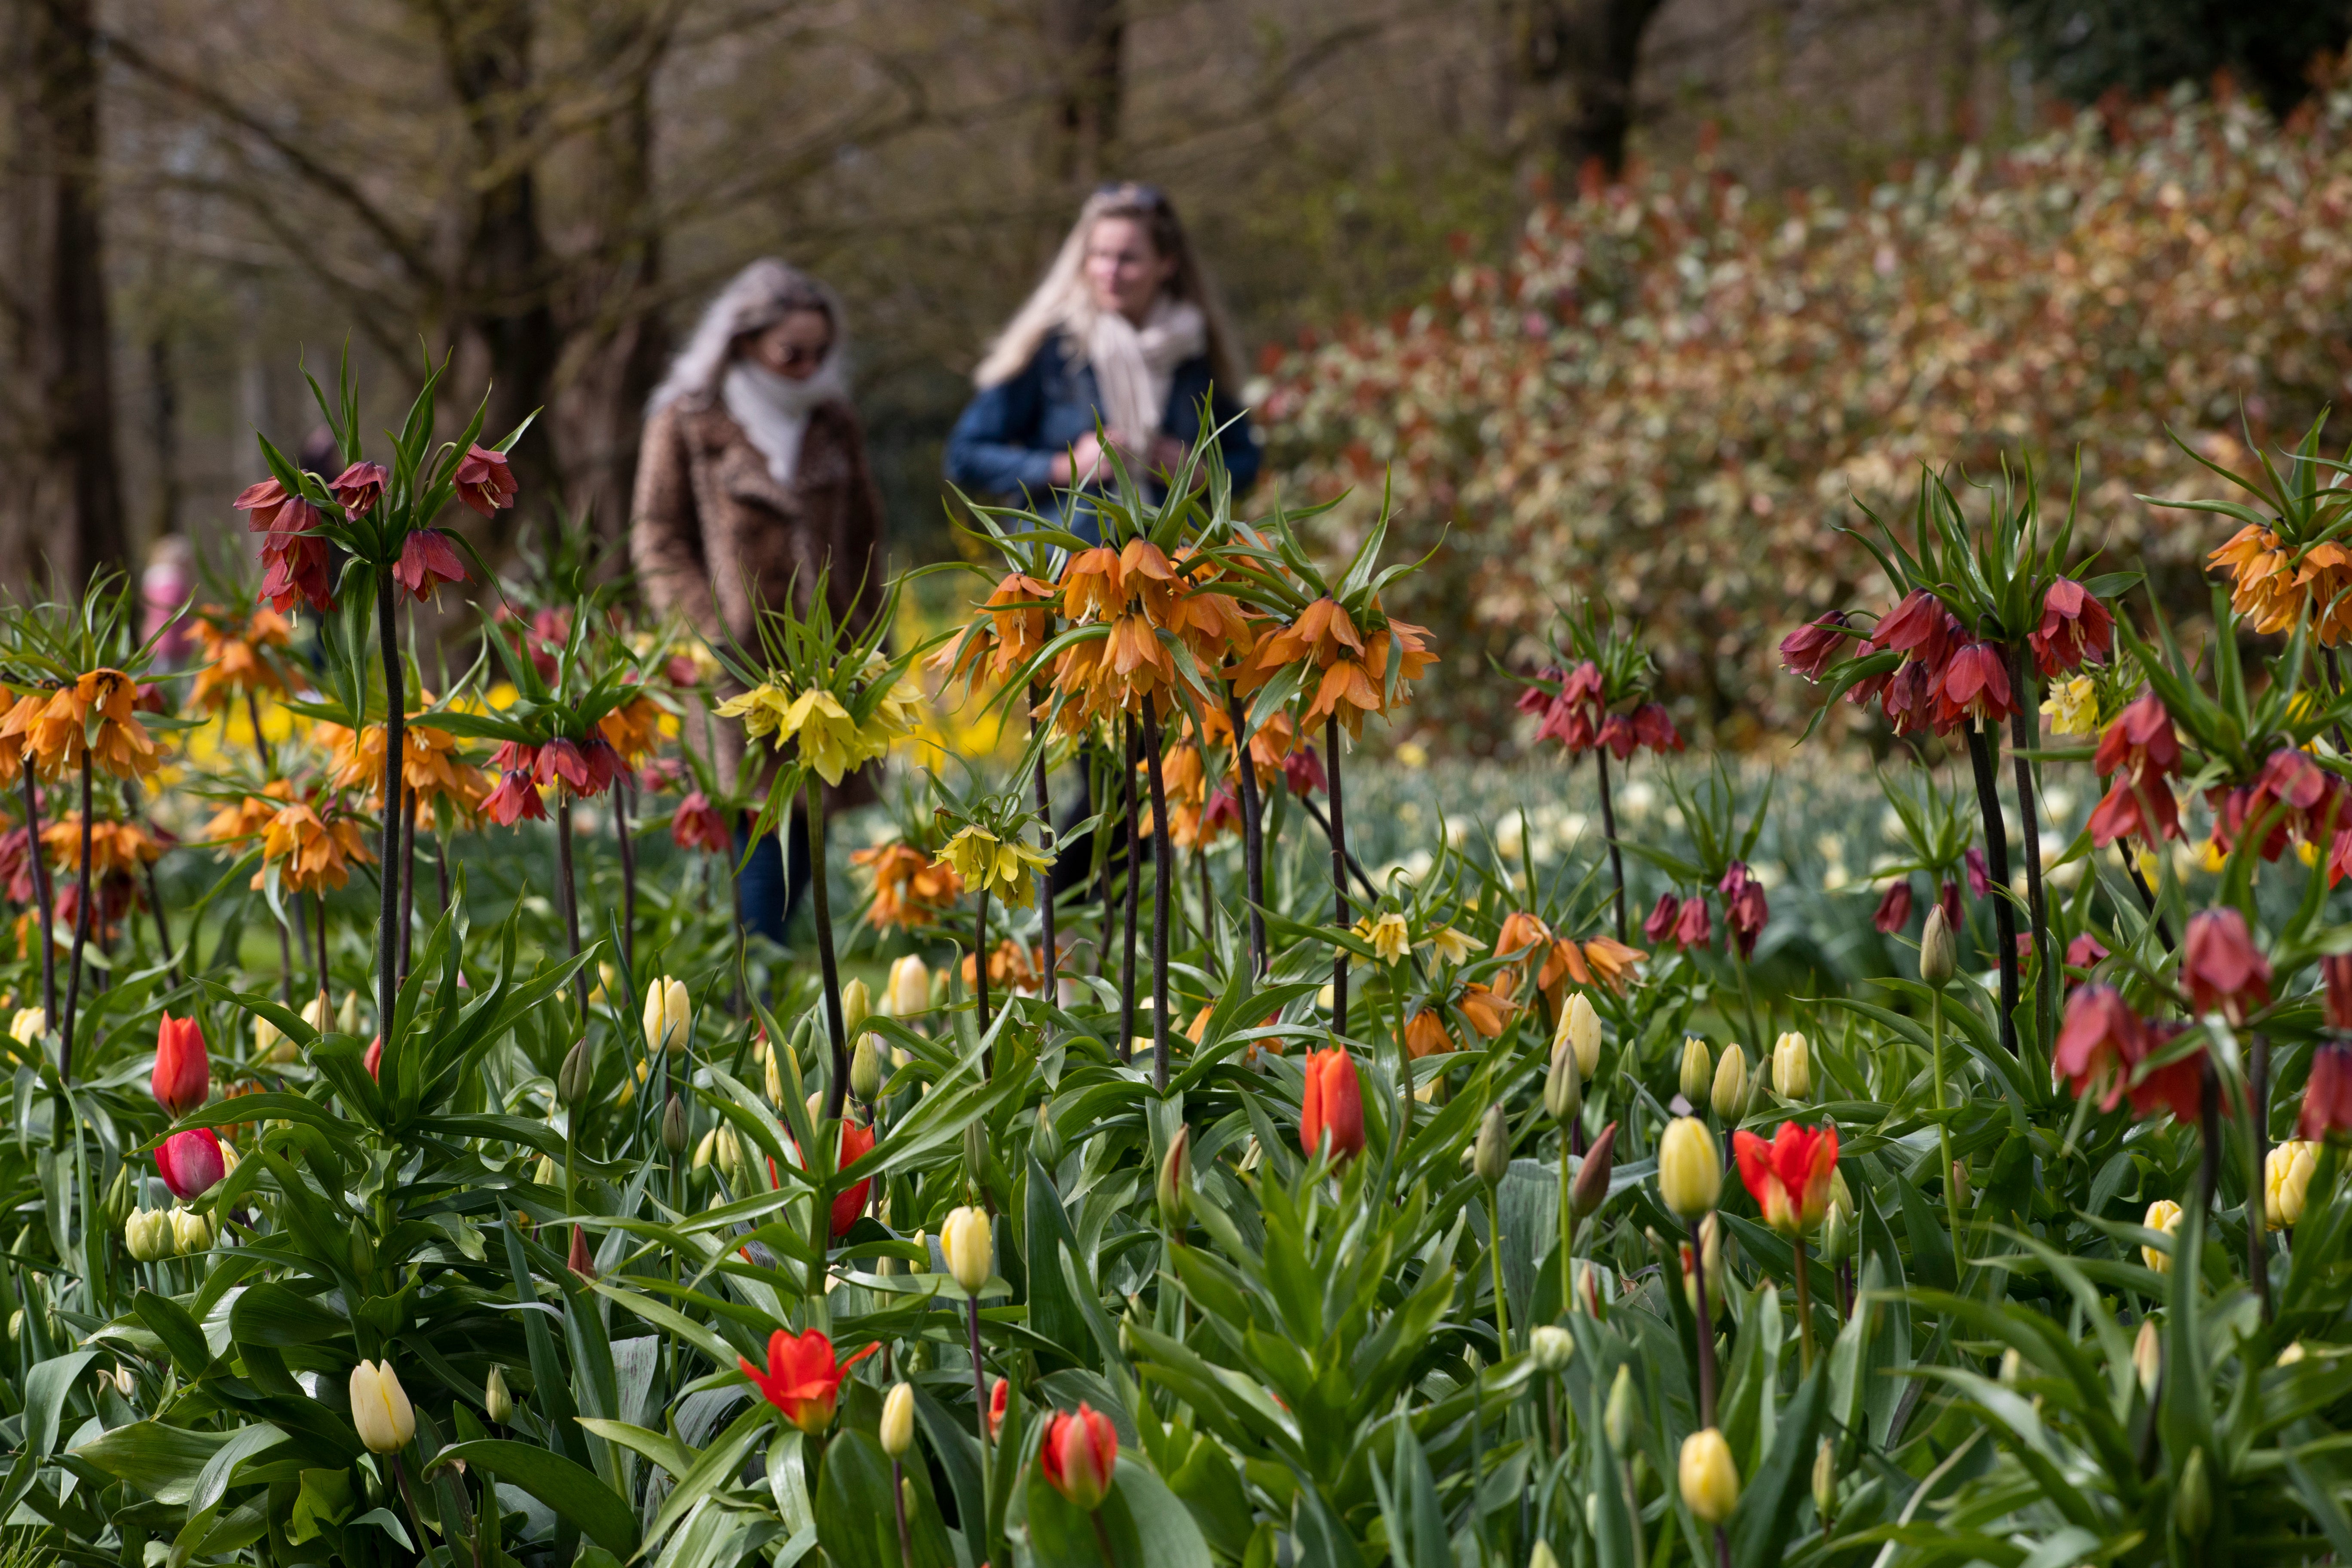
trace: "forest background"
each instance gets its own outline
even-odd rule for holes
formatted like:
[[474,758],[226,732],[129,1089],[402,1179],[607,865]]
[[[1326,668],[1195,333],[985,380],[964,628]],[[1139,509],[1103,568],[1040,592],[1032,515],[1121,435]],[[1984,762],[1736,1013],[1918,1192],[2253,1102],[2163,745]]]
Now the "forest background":
[[[750,257],[778,253],[835,282],[848,300],[856,378],[901,566],[957,552],[937,459],[982,345],[1031,282],[1086,189],[1110,175],[1159,183],[1192,222],[1262,374],[1251,389],[1275,456],[1264,500],[1366,497],[1394,472],[1403,543],[1437,552],[1419,590],[1465,667],[1524,654],[1552,598],[1597,590],[1649,616],[1685,725],[1730,744],[1785,725],[1763,654],[1793,595],[1840,604],[1866,588],[1830,531],[1911,481],[1902,447],[1790,438],[1797,428],[1905,425],[1940,459],[2027,456],[2062,488],[2082,442],[2135,471],[2089,475],[2105,528],[2137,539],[2135,492],[2172,472],[2161,430],[2267,432],[2339,397],[2347,369],[2339,254],[2310,221],[2352,182],[2327,84],[2347,6],[2193,0],[10,0],[0,46],[0,581],[139,564],[170,533],[207,560],[242,560],[226,500],[257,474],[253,431],[292,444],[315,422],[296,356],[323,374],[344,347],[389,401],[446,352],[499,428],[546,409],[515,456],[524,487],[618,536],[645,397],[703,299]],[[2021,422],[2015,387],[1915,393],[1936,417],[1836,408],[1891,346],[1921,362],[1996,349],[1918,342],[1919,299],[1956,290],[1923,257],[1943,238],[1972,267],[1988,222],[2016,244],[2005,270],[2040,277],[2071,247],[2108,247],[2106,331],[2156,369],[2083,354],[2068,396]],[[1770,365],[1782,403],[1719,420],[1703,376],[1658,405],[1607,367],[1717,333],[1705,376],[1745,378],[1751,325],[1718,300],[1727,256],[1765,286],[1794,222],[1802,258],[1897,281],[1893,310],[1855,307],[1834,278],[1801,283],[1843,335]],[[2227,294],[2283,279],[2292,298],[2263,355],[2145,342],[2172,279],[2207,336],[2232,337]],[[2200,277],[2202,183],[2283,211],[2278,246]],[[1978,192],[2066,188],[2064,234],[2021,233]],[[1491,752],[1508,733],[1467,711],[1432,714],[1415,742]],[[1630,521],[1650,540],[1639,570],[1605,568],[1579,537]],[[1755,527],[1783,569],[1744,585],[1725,521]],[[495,557],[531,519],[516,511],[478,540]],[[1494,353],[1493,321],[1527,324],[1519,355]],[[2084,217],[2120,179],[2125,222]],[[1412,368],[1427,361],[1455,380],[1433,399]],[[2132,153],[2169,141],[2187,174]],[[2014,341],[2021,321],[1995,311],[1979,333]],[[1612,420],[1654,428],[1612,444]]]

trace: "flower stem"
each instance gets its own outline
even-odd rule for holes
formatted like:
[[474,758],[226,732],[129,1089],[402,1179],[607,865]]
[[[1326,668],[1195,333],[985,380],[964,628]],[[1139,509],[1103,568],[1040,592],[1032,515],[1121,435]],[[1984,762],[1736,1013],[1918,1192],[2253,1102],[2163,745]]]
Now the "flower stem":
[[828,1121],[839,1121],[847,1092],[849,1058],[830,907],[825,847],[826,833],[823,782],[812,769],[806,783],[806,831],[812,910],[819,956],[832,1065],[825,1102],[825,1116]]
[[1599,797],[1605,837],[1608,841],[1612,879],[1612,899],[1617,940],[1622,942],[1628,941],[1628,929],[1622,857],[1614,815],[1606,749],[1597,746],[1593,750],[1597,771]]
[[1152,943],[1154,1018],[1153,1025],[1154,1088],[1163,1094],[1168,1087],[1170,1069],[1169,931],[1173,901],[1181,896],[1174,876],[1158,720],[1147,701],[1143,717],[1145,758],[1150,795],[1154,816],[1153,838],[1155,868]]
[[2265,1165],[2270,1146],[2269,1131],[2270,1047],[2266,1034],[2255,1031],[2251,1037],[2248,1091],[2252,1114],[2252,1173],[2247,1190],[2247,1237],[2249,1277],[2254,1286],[2263,1323],[2271,1323],[2273,1315],[2265,1234]]
[[614,783],[613,796],[616,841],[623,884],[621,933],[623,963],[634,977],[634,921],[636,900],[635,855],[628,815],[628,796],[633,785],[625,779]]
[[[992,1447],[989,1428],[989,1404],[982,1344],[979,1298],[974,1295],[968,1299],[968,1328],[982,1469],[982,1496],[984,1500],[991,1496]],[[981,1539],[984,1544],[988,1532],[984,1519],[979,1522]]]
[[[1336,713],[1326,720],[1327,783],[1330,802],[1328,829],[1331,847],[1331,873],[1336,926],[1345,931],[1351,924],[1347,882],[1348,868],[1341,777],[1340,725]],[[1348,952],[1344,948],[1334,952],[1331,1027],[1334,1034],[1344,1037],[1348,1028]]]
[[[1054,862],[1049,860],[1039,895],[1044,950],[1042,967],[1042,994],[1049,1009],[1058,1002],[1056,977],[1058,954]],[[1034,795],[1039,819],[1040,848],[1050,852],[1053,825],[1047,755],[1042,746],[1034,767]],[[1031,684],[1032,735],[1034,741],[1042,723],[1035,711],[1045,701],[1043,690],[1036,683]]]
[[[1801,1375],[1810,1376],[1814,1357],[1814,1329],[1812,1319],[1808,1254],[1803,1236],[1800,1234],[1792,1237],[1794,1283],[1801,1333]],[[1704,1273],[1703,1258],[1700,1270]]]
[[2014,910],[2010,900],[2007,839],[1998,792],[1994,748],[1998,732],[1973,722],[1967,728],[1967,740],[1983,826],[1996,927],[1996,953],[2000,992],[2000,1037],[2004,1047],[2014,1057],[2019,1053],[2014,1016],[2020,999]]
[[2054,1024],[2053,994],[2055,973],[2040,850],[2034,766],[2029,753],[2037,743],[2039,703],[2032,671],[2022,647],[2011,649],[2018,704],[2011,716],[2011,752],[2015,788],[2020,806],[2021,849],[2028,881],[2029,916],[2036,957],[2034,1030],[2038,1047],[2045,1050],[2053,1037]]
[[1563,1310],[1574,1310],[1573,1250],[1576,1219],[1571,1200],[1570,1141],[1563,1129],[1560,1145],[1558,1207],[1560,1235],[1560,1296]]
[[[974,971],[976,1017],[979,1032],[984,1035],[989,1027],[991,1009],[988,982],[987,922],[989,898],[987,888],[983,885],[979,895],[972,949]],[[983,1060],[984,1077],[992,1077],[992,1049]]]
[[1124,930],[1121,977],[1121,1018],[1118,1052],[1122,1064],[1131,1059],[1134,1033],[1137,940],[1139,891],[1139,839],[1134,786],[1138,745],[1135,722],[1130,717],[1123,721],[1122,810],[1125,841]]
[[[385,759],[381,797],[383,803],[379,864],[382,871],[378,964],[378,1022],[389,1047],[396,1004],[400,879],[398,875],[399,818],[404,753],[404,673],[399,651],[394,582],[388,564],[376,570],[377,614],[386,702]],[[563,826],[566,895],[570,892],[568,816]],[[585,982],[582,982],[582,1012],[585,1016]],[[576,930],[572,934],[572,948],[577,953]]]
[[1488,1192],[1490,1238],[1489,1255],[1492,1267],[1495,1311],[1499,1357],[1507,1358],[1511,1347],[1505,1279],[1503,1272],[1498,1187],[1489,1187]]
[[80,988],[83,955],[91,921],[92,889],[91,865],[93,762],[86,746],[81,758],[79,782],[79,862],[77,910],[62,1022],[59,1073],[61,1085],[71,1082],[76,1018]]
[[911,1540],[905,1501],[905,1487],[902,1465],[895,1458],[892,1461],[892,1492],[903,1568],[912,1568]]
[[1687,1221],[1696,1307],[1696,1323],[1699,1366],[1700,1427],[1715,1426],[1717,1373],[1708,1299],[1703,1235],[1698,1219]]
[[[568,785],[559,783],[556,788],[557,802],[556,823],[559,902],[565,931],[568,956],[577,957],[580,949],[576,886],[574,879],[571,794]],[[574,976],[575,995],[583,1029],[589,1017],[588,985],[584,971]]]
[[402,794],[398,973],[404,981],[410,970],[415,902],[415,837],[419,805],[416,790],[404,787]]
[[1264,843],[1257,784],[1244,733],[1246,720],[1241,699],[1229,684],[1226,693],[1227,710],[1234,735],[1237,782],[1243,810],[1244,867],[1254,977],[1262,980],[1269,971],[1268,943],[1264,916]]
[[52,889],[46,856],[42,848],[40,821],[35,767],[28,761],[23,768],[22,784],[28,837],[28,850],[33,877],[41,942],[44,1016],[52,1021],[58,1018],[55,966],[54,914]]
[[1940,986],[1931,992],[1931,1041],[1934,1108],[1938,1113],[1938,1135],[1946,1205],[1953,1251],[1956,1284],[1962,1277],[1965,1266],[1957,1201],[1952,1176],[1954,1166],[1948,1122],[1940,1114],[1948,1108],[1944,1038],[1944,999]]

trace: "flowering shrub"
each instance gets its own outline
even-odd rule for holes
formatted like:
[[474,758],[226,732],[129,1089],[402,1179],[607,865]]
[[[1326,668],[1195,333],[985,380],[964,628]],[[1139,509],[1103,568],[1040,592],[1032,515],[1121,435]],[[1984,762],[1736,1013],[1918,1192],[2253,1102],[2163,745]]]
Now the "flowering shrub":
[[[2049,489],[2068,487],[2081,460],[2081,538],[2177,585],[2217,542],[2189,515],[2150,509],[2137,495],[2220,495],[2221,484],[2167,437],[2230,466],[2342,398],[2352,363],[2343,302],[2352,287],[2352,91],[2318,93],[2282,129],[2241,101],[2187,101],[2081,115],[2042,139],[1994,156],[1972,151],[1847,204],[1822,194],[1763,202],[1701,162],[1535,213],[1507,266],[1465,268],[1441,298],[1384,321],[1352,324],[1275,358],[1262,406],[1276,457],[1306,500],[1343,498],[1319,526],[1341,542],[1361,538],[1385,489],[1424,550],[1449,526],[1439,557],[1398,595],[1399,609],[1433,624],[1443,645],[1527,656],[1557,602],[1590,595],[1646,622],[1678,713],[1733,742],[1801,723],[1807,711],[1794,683],[1777,678],[1776,626],[1886,592],[1875,561],[1843,532],[1861,502],[1883,513],[1904,511],[1923,464],[1995,479],[2003,455],[2030,453]],[[1422,717],[1484,751],[1492,725]]]

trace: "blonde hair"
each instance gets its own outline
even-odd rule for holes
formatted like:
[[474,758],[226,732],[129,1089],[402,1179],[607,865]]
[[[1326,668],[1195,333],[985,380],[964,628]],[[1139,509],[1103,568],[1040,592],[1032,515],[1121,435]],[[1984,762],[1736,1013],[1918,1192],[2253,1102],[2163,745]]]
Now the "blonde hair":
[[1177,263],[1164,290],[1166,296],[1195,305],[1203,314],[1213,380],[1228,397],[1239,398],[1243,371],[1236,339],[1211,281],[1169,199],[1155,187],[1130,182],[1104,185],[1088,197],[1043,279],[988,347],[973,378],[982,389],[1011,380],[1029,364],[1049,337],[1058,332],[1082,355],[1097,309],[1082,270],[1093,226],[1105,218],[1126,218],[1143,224],[1158,254]]

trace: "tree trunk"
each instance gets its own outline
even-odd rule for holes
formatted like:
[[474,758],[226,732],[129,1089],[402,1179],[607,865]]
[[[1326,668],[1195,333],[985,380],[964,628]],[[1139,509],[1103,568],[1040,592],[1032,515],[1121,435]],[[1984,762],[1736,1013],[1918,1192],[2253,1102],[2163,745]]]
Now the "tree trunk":
[[1065,184],[1079,188],[1106,176],[1114,159],[1123,98],[1122,58],[1126,18],[1122,0],[1045,0],[1043,19],[1046,56],[1057,76],[1051,167]]
[[0,578],[27,584],[52,572],[76,588],[96,566],[127,566],[129,551],[117,461],[109,318],[97,184],[100,154],[99,79],[91,0],[22,0],[14,7],[8,79],[16,83],[17,139],[9,180],[10,278],[0,288],[8,312],[14,380],[29,392],[11,452],[0,467],[9,477],[0,493]]
[[1508,130],[1531,187],[1547,176],[1555,189],[1565,180],[1618,176],[1623,167],[1627,138],[1634,121],[1636,78],[1643,33],[1664,0],[1506,0],[1507,58],[1520,108]]

